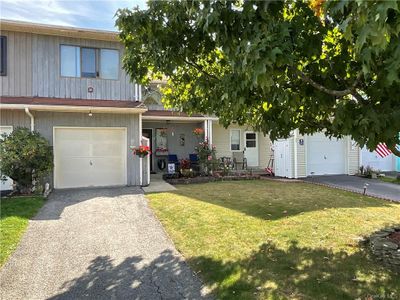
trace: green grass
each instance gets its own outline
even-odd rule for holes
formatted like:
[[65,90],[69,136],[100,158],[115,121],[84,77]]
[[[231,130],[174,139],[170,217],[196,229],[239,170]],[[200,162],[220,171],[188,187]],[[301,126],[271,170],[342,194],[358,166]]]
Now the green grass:
[[0,230],[1,234],[0,243],[0,267],[4,264],[7,259],[17,247],[20,240],[28,225],[29,219],[36,215],[37,212],[44,203],[43,197],[17,197],[8,199],[2,198],[0,204],[1,213],[0,216]]
[[152,194],[148,195],[151,206],[171,237],[178,249],[219,299],[365,299],[369,295],[382,299],[393,293],[395,299],[400,298],[400,277],[382,267],[374,261],[364,247],[359,246],[359,239],[387,225],[400,224],[400,205],[344,191],[304,183],[283,183],[259,180],[261,181],[223,182],[180,186],[176,192]]
[[385,182],[391,183],[400,184],[400,179],[391,177],[379,177],[379,179]]

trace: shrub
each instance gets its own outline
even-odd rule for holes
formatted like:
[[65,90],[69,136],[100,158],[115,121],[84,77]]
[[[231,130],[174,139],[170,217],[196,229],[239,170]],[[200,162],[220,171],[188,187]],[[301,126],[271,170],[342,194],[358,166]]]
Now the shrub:
[[23,193],[31,193],[34,186],[33,182],[39,181],[53,169],[53,156],[51,148],[47,140],[37,132],[32,132],[26,128],[16,128],[10,135],[4,134],[2,136],[3,140],[0,141],[0,168],[2,173],[15,181],[17,185],[16,186],[18,192]]

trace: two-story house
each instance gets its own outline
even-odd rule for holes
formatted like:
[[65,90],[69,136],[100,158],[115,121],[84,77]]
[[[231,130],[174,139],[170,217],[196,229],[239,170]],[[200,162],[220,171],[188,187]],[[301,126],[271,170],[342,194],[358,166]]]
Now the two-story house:
[[233,152],[244,152],[249,168],[265,169],[272,153],[271,148],[275,148],[275,171],[278,175],[293,178],[322,174],[355,174],[360,164],[359,147],[348,138],[340,140],[330,140],[321,134],[310,136],[301,136],[295,130],[292,137],[272,144],[269,137],[248,127],[232,125],[228,128],[223,128],[216,118],[199,114],[190,116],[177,111],[164,109],[156,90],[133,83],[122,68],[123,46],[118,39],[118,33],[107,31],[28,23],[24,22],[1,20],[0,25],[1,58],[0,79],[0,132],[9,132],[20,125],[40,133],[49,140],[54,152],[54,170],[50,183],[56,188],[125,185],[141,185],[143,181],[143,167],[140,159],[132,154],[131,147],[138,147],[142,142],[142,136],[147,137],[153,153],[148,161],[153,172],[166,172],[167,154],[174,154],[179,159],[188,158],[199,141],[192,131],[197,128],[203,128],[205,137],[216,147],[218,157],[232,157]]

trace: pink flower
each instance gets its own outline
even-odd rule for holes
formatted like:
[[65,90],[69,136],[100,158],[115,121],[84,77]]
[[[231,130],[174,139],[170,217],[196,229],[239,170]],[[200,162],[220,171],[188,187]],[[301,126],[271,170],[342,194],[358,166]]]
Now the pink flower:
[[208,157],[209,162],[210,161],[212,160],[212,156],[210,154]]

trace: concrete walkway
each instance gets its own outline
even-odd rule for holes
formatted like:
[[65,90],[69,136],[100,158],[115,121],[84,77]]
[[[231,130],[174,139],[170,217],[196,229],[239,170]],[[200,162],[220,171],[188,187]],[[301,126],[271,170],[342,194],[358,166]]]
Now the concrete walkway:
[[206,293],[200,281],[189,268],[166,235],[162,227],[149,208],[140,190],[132,188],[119,188],[117,189],[101,189],[57,191],[53,194],[34,220],[30,222],[28,229],[16,251],[0,271],[1,285],[1,299],[176,299],[204,299]]
[[146,187],[143,187],[143,189],[146,194],[149,193],[165,192],[172,191],[176,190],[176,188],[162,179],[162,174],[151,174],[150,183],[150,185]]
[[310,177],[304,180],[309,182],[313,182],[327,185],[343,189],[357,192],[362,193],[364,188],[364,184],[368,184],[367,189],[367,195],[373,196],[389,200],[400,201],[400,185],[389,183],[384,182],[378,179],[369,179],[356,176],[340,175],[333,175],[331,176],[320,176]]

